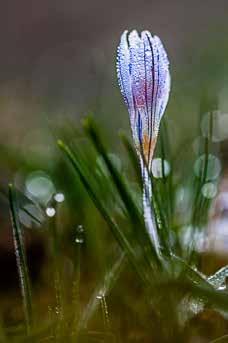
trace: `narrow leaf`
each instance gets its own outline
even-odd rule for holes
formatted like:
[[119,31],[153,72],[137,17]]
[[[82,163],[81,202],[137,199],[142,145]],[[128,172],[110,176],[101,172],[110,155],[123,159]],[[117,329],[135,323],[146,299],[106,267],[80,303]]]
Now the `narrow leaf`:
[[29,275],[26,256],[25,251],[22,230],[18,218],[18,210],[16,194],[14,187],[11,183],[9,186],[9,196],[10,212],[13,231],[13,238],[15,250],[16,258],[20,281],[23,303],[25,317],[27,334],[31,331],[32,319],[32,308],[31,291]]

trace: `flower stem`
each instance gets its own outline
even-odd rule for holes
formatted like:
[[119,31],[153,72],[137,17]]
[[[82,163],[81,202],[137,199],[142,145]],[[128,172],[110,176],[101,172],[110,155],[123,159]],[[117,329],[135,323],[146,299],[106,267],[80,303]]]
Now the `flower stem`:
[[151,204],[152,192],[152,186],[148,171],[146,167],[142,166],[143,191],[143,209],[145,224],[149,235],[154,245],[156,252],[159,257],[161,257],[160,241],[159,238],[156,225],[155,219],[155,215]]

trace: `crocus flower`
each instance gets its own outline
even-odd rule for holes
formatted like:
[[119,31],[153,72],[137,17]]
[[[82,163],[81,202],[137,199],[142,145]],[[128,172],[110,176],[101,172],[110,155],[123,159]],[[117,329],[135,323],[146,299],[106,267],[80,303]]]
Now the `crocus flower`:
[[149,233],[158,255],[160,255],[160,245],[153,210],[151,207],[152,187],[149,175],[151,168],[153,155],[157,139],[159,129],[160,121],[163,115],[168,101],[170,89],[170,83],[169,62],[164,48],[160,40],[157,36],[153,36],[147,31],[143,31],[140,37],[136,30],[129,33],[126,31],[122,34],[117,54],[117,73],[120,89],[129,112],[130,121],[133,138],[137,153],[139,157],[142,172],[143,186],[143,203],[145,224]]
[[157,36],[153,36],[147,31],[142,31],[141,38],[135,29],[129,35],[126,30],[122,35],[118,49],[117,62],[117,70],[119,85],[129,112],[131,128],[135,145],[138,153],[144,160],[149,170],[151,169],[151,164],[158,133],[160,121],[165,110],[169,96],[170,86],[169,62],[164,48],[160,40]]

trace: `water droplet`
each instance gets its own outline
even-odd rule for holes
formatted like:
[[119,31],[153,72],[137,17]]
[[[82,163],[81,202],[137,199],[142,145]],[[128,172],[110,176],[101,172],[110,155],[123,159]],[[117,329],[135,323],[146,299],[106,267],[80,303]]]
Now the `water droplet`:
[[206,159],[206,155],[204,154],[197,159],[194,165],[194,171],[197,177],[202,177],[202,174],[203,176],[205,166],[207,165],[207,170],[206,179],[216,179],[219,175],[221,171],[221,165],[220,161],[216,156],[209,154],[207,157],[207,162]]
[[101,300],[103,297],[103,295],[99,294],[95,297],[99,300]]
[[65,199],[65,197],[63,193],[56,193],[54,196],[55,201],[59,203],[62,203]]
[[50,207],[46,208],[46,213],[48,217],[54,217],[56,213],[56,211],[53,207]]
[[79,225],[76,230],[76,235],[75,242],[80,244],[84,243],[84,229],[82,225]]
[[27,178],[25,182],[26,191],[28,195],[42,203],[46,204],[50,200],[53,195],[55,191],[55,188],[53,183],[49,176],[45,173],[41,171],[38,171],[31,173]]
[[217,290],[221,291],[225,291],[226,290],[226,286],[224,285],[217,288],[219,289]]
[[76,237],[75,240],[76,243],[83,243],[84,241],[84,239],[82,238]]
[[209,183],[205,183],[202,188],[201,191],[204,197],[208,199],[211,199],[215,197],[217,193],[217,186],[213,183],[211,182],[207,182]]
[[77,230],[78,233],[83,233],[84,231],[84,229],[82,225],[78,225]]
[[170,166],[169,162],[160,158],[156,158],[152,160],[152,173],[155,178],[162,178],[163,176],[163,167],[164,169],[164,175],[165,177],[169,175],[170,171]]

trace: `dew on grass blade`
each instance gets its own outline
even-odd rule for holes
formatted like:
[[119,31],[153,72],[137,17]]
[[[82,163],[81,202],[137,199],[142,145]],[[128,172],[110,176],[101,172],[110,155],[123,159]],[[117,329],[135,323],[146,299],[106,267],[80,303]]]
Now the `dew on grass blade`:
[[224,286],[220,286],[218,289],[218,291],[226,291],[227,289],[226,285],[222,285]]
[[65,197],[63,193],[56,193],[54,196],[54,200],[59,203],[60,203],[64,202],[65,198]]
[[101,297],[105,296],[101,293],[97,294],[96,298],[99,300],[103,298]]
[[84,242],[84,229],[82,225],[78,225],[78,227],[76,229],[76,233],[75,242],[79,244],[85,243]]
[[84,238],[80,237],[76,237],[75,240],[76,243],[82,244],[84,242]]
[[207,182],[209,183],[205,183],[202,187],[201,191],[203,196],[208,199],[211,199],[215,197],[217,193],[217,186],[213,183],[211,182]]
[[110,320],[109,315],[108,308],[105,295],[104,293],[99,293],[96,297],[97,300],[99,300],[101,307],[103,319],[104,326],[107,331],[110,327]]
[[205,154],[203,154],[195,161],[194,168],[194,172],[196,176],[200,178],[203,175],[205,166],[207,166],[206,179],[207,180],[212,180],[217,179],[220,174],[221,170],[221,163],[219,159],[215,156],[211,154],[210,153],[207,157]]
[[46,213],[48,217],[54,217],[56,213],[56,212],[55,208],[51,207],[47,207],[46,209]]
[[51,179],[47,174],[42,171],[35,171],[28,175],[26,179],[25,184],[27,195],[40,202],[40,203],[47,204],[47,203],[51,198],[55,192],[55,187]]
[[152,160],[152,173],[155,178],[162,178],[164,172],[164,176],[167,177],[169,175],[170,171],[170,166],[169,162],[160,158],[156,158]]

